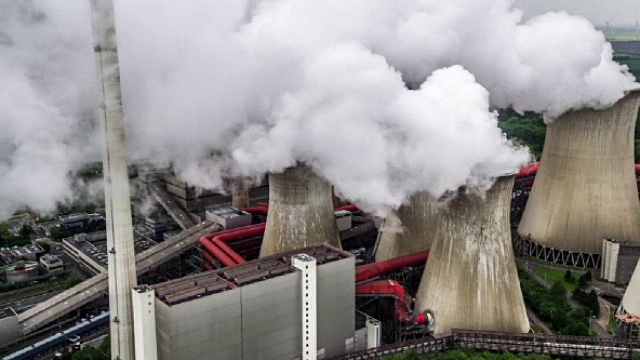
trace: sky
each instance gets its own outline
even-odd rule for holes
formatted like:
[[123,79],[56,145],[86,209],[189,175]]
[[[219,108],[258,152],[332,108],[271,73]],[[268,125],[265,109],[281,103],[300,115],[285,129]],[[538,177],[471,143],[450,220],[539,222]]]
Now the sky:
[[529,18],[536,15],[549,11],[558,11],[563,10],[575,15],[580,15],[585,17],[597,26],[606,26],[608,21],[611,26],[635,26],[637,21],[640,21],[640,1],[636,0],[515,0],[516,4],[524,11],[525,18]]

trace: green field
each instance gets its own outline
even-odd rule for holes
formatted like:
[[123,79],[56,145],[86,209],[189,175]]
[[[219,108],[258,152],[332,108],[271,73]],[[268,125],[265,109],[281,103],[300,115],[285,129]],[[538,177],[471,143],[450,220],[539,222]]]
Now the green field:
[[553,284],[556,282],[561,282],[564,287],[566,291],[573,292],[577,286],[578,278],[577,274],[572,274],[574,281],[573,283],[566,282],[564,278],[566,270],[557,270],[544,267],[539,267],[534,270],[536,274],[545,279],[549,284]]
[[640,41],[640,35],[638,34],[605,34],[607,42],[608,41]]

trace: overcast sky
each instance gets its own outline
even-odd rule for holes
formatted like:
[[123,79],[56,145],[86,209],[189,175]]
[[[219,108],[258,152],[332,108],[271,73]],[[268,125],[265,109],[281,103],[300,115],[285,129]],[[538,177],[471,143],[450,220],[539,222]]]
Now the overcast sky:
[[585,16],[595,24],[604,26],[608,22],[612,25],[630,25],[635,26],[636,21],[640,21],[640,0],[515,0],[519,7],[524,10],[526,18],[549,11],[565,10],[570,13]]

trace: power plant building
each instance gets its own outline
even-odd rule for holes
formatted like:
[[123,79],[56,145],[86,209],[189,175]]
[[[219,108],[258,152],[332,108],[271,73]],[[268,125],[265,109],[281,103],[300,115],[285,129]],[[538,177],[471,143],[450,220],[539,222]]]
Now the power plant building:
[[602,245],[602,239],[613,238],[619,241],[640,242],[640,208],[634,162],[634,132],[640,101],[640,91],[632,91],[612,107],[604,110],[584,109],[568,112],[548,125],[540,166],[518,229],[520,248],[529,255],[570,266],[593,268],[600,268]]
[[291,263],[292,256],[303,253],[313,257],[317,263],[317,347],[319,357],[329,358],[346,353],[348,345],[353,347],[355,328],[355,259],[350,254],[328,246],[317,246],[259,259],[247,263],[194,275],[153,286],[156,296],[158,358],[163,360],[176,359],[186,360],[210,358],[214,353],[217,360],[260,359],[268,360],[301,359],[303,339],[302,271],[296,269]]
[[269,210],[264,238],[259,256],[263,257],[288,251],[326,243],[341,249],[341,245],[333,207],[333,199],[331,186],[327,181],[316,174],[308,166],[300,164],[281,173],[269,173]]
[[425,192],[421,192],[413,196],[410,200],[408,204],[402,206],[395,212],[389,214],[385,220],[379,232],[375,255],[376,261],[382,261],[427,250],[430,248],[432,236],[438,221],[438,202]]
[[491,189],[485,194],[485,199],[461,191],[440,213],[440,223],[434,235],[428,260],[416,297],[416,310],[420,312],[431,310],[436,318],[434,333],[439,334],[449,332],[453,329],[460,329],[524,333],[530,328],[520,287],[510,235],[510,205],[514,176],[506,176],[498,179]]
[[603,239],[602,262],[600,276],[602,279],[619,284],[628,284],[636,267],[637,262],[640,257],[640,243],[624,242],[620,242],[614,239]]

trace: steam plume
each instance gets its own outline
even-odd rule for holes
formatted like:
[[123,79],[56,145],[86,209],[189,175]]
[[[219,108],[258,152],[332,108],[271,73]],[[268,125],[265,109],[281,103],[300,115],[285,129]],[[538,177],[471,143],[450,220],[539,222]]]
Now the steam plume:
[[[625,68],[613,62],[611,47],[587,20],[562,13],[548,13],[524,23],[510,0],[358,0],[347,2],[336,0],[239,0],[163,2],[142,0],[116,3],[124,102],[133,158],[168,162],[191,183],[210,188],[222,188],[222,175],[257,177],[266,171],[277,172],[302,160],[335,185],[341,195],[381,213],[400,205],[414,192],[426,190],[435,198],[464,184],[486,190],[496,176],[512,171],[529,159],[525,150],[514,148],[499,131],[493,108],[513,106],[516,110],[546,112],[552,118],[572,108],[609,106],[637,85]],[[93,96],[72,97],[54,103],[45,101],[55,92],[52,87],[36,92],[35,100],[49,104],[68,117],[68,132],[44,131],[60,155],[56,171],[43,169],[50,178],[61,179],[76,163],[73,140],[81,109],[94,107]],[[88,18],[56,31],[66,33],[73,44],[87,44],[86,53],[68,52],[80,68],[92,69]],[[68,16],[61,8],[83,9],[78,0],[37,6],[53,23]],[[67,78],[74,90],[90,88],[94,77],[90,69],[89,75]],[[18,153],[13,149],[2,150],[0,164],[14,168]],[[42,36],[33,32],[13,48],[29,53],[22,44]],[[47,191],[52,202],[70,196],[63,191]],[[0,99],[3,115],[9,102],[4,94]],[[38,114],[36,124],[42,123],[49,115]],[[18,180],[2,174],[0,182]],[[16,195],[16,205],[29,197]],[[13,65],[24,72],[27,67],[20,63]],[[13,22],[17,15],[1,15]],[[21,192],[37,192],[27,185]],[[60,189],[65,190],[66,181],[60,180]],[[31,84],[25,79],[14,79],[19,83]],[[35,197],[30,203],[46,203]]]

